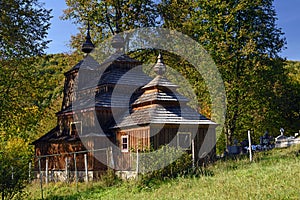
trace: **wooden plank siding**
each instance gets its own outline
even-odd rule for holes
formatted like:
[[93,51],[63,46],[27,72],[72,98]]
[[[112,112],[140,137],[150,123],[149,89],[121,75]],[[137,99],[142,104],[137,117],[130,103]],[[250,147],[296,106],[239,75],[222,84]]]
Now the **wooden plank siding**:
[[121,136],[126,135],[130,136],[129,137],[129,150],[132,151],[136,151],[136,149],[142,150],[146,150],[150,148],[150,129],[147,125],[147,127],[140,127],[138,128],[125,130],[117,131],[116,136],[117,143],[120,149],[121,149]]
[[[205,159],[200,156],[210,157],[215,154],[215,145],[216,141],[215,132],[215,128],[211,128],[207,125],[201,125],[197,126],[193,125],[176,125],[164,124],[166,125],[158,124],[149,126],[134,128],[126,130],[117,131],[117,138],[116,136],[118,146],[121,151],[121,136],[125,135],[129,135],[129,152],[123,152],[119,154],[117,160],[118,164],[117,168],[120,170],[129,170],[135,167],[135,162],[132,163],[133,158],[130,158],[130,152],[136,152],[137,147],[141,152],[141,150],[150,149],[150,148],[155,150],[166,144],[176,147],[177,145],[177,134],[182,132],[187,133],[191,133],[191,139],[194,139],[195,161],[202,163],[203,159]],[[186,151],[190,154],[192,153],[191,145]],[[204,149],[200,149],[203,147],[204,138],[206,143],[204,146]],[[199,153],[204,154],[199,156]],[[213,148],[206,148],[208,146]]]
[[[137,148],[139,151],[148,150],[150,149],[150,131],[149,126],[145,126],[147,127],[140,127],[132,129],[122,130],[117,131],[116,134],[116,142],[119,149],[118,153],[115,156],[116,166],[116,170],[121,171],[127,171],[134,170],[136,165],[136,158],[132,156],[132,152],[136,152]],[[121,140],[121,136],[126,136],[124,135],[128,135],[128,148],[128,152],[121,152],[121,147],[122,143]]]
[[[41,167],[44,171],[46,167],[46,159],[50,160],[49,161],[49,167],[48,165],[49,170],[60,170],[62,171],[66,169],[66,165],[65,159],[68,159],[69,166],[69,170],[75,170],[74,159],[74,154],[67,154],[74,152],[85,151],[86,148],[80,140],[76,142],[72,142],[64,143],[65,142],[57,143],[41,143],[38,145],[36,145],[35,152],[36,156],[50,156],[46,158],[46,157],[41,158]],[[103,148],[103,150],[94,152],[80,153],[76,154],[76,164],[78,170],[85,170],[84,158],[84,154],[87,154],[88,164],[88,170],[97,171],[107,170],[107,152],[104,148],[108,147],[99,139],[91,139],[84,144],[89,146],[86,147],[91,150]],[[35,170],[38,170],[38,158],[35,158]],[[51,156],[54,154],[62,154],[60,155]]]
[[[211,156],[215,154],[215,146],[216,142],[215,129],[213,128],[209,128],[208,126],[204,126],[202,125],[197,128],[199,129],[195,129],[195,126],[187,126],[189,125],[179,127],[178,125],[164,125],[163,128],[154,126],[151,129],[151,144],[155,150],[159,148],[163,145],[170,144],[168,145],[177,147],[177,141],[176,137],[178,133],[182,132],[186,132],[191,133],[191,138],[193,139],[194,137],[195,153],[195,157],[196,161],[200,160],[201,155],[197,154],[200,153],[200,149],[203,151],[201,148],[203,145],[204,139],[206,140],[205,142],[207,143],[204,148],[208,145],[209,146],[213,146],[213,148],[211,149],[204,149],[206,150],[210,150],[209,152],[205,151],[207,155]],[[188,153],[192,153],[191,148],[191,146],[187,151]]]
[[[65,158],[68,158],[72,163],[73,161],[73,155],[69,154],[65,154],[71,152],[81,151],[85,150],[85,147],[79,142],[74,142],[66,143],[60,142],[62,143],[41,143],[35,146],[35,154],[36,156],[45,156],[49,155],[50,156],[46,158],[49,160],[49,167],[48,165],[49,170],[65,170]],[[78,166],[78,170],[84,170],[83,154],[81,160],[81,155],[78,154],[77,161]],[[41,166],[42,170],[45,170],[46,157],[44,157],[42,158],[41,159]],[[35,166],[35,170],[38,170],[38,165],[36,164]],[[63,155],[58,155],[52,156],[53,154],[61,154]],[[37,159],[36,157],[35,162],[36,163],[38,162],[38,157]]]
[[[196,161],[200,163],[204,162],[205,158],[206,159],[212,160],[215,155],[216,151],[215,147],[216,143],[216,139],[215,128],[211,128],[207,127],[205,128],[203,127],[198,129],[196,136],[194,139],[195,149],[195,157]],[[205,139],[205,146],[203,143]]]

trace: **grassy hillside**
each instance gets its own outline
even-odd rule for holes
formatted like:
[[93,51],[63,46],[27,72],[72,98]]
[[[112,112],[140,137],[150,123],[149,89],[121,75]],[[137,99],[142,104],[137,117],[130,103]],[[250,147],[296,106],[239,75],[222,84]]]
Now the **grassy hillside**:
[[[277,149],[267,152],[258,153],[254,155],[254,162],[250,164],[246,157],[233,160],[219,161],[206,169],[208,175],[197,178],[178,178],[174,180],[167,180],[163,182],[155,183],[147,187],[141,187],[136,181],[123,182],[111,187],[106,187],[104,182],[91,183],[87,185],[83,183],[79,184],[77,193],[75,184],[65,184],[61,183],[55,184],[51,184],[44,188],[44,196],[47,199],[126,199],[134,200],[151,199],[196,199],[261,199],[300,199],[299,179],[300,169],[300,145],[285,149]],[[36,183],[27,188],[27,199],[40,199],[40,186]]]

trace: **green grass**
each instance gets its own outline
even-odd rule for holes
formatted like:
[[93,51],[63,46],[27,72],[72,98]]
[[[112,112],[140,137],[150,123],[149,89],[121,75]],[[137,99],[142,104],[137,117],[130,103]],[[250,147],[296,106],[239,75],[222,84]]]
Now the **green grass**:
[[[219,161],[206,169],[209,175],[196,178],[179,178],[157,183],[147,187],[142,187],[134,181],[123,182],[111,187],[106,187],[102,182],[90,183],[91,184],[80,183],[77,190],[75,184],[50,184],[44,188],[44,198],[49,199],[128,199],[132,200],[153,199],[190,199],[210,199],[296,199],[300,199],[300,184],[299,180],[300,174],[300,145],[285,149],[277,149],[267,152],[258,153],[254,155],[254,162],[250,163],[246,157],[242,158]],[[27,189],[27,195],[26,199],[37,199],[41,198],[39,185],[36,183],[31,185]]]

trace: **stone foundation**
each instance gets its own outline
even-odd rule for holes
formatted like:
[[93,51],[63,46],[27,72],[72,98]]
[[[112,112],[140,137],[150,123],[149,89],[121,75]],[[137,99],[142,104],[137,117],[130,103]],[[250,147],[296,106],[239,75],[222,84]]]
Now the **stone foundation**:
[[[76,179],[75,172],[76,171],[70,171],[66,172],[66,171],[53,170],[49,170],[48,175],[48,182],[75,182],[75,177]],[[88,171],[88,181],[99,180],[102,174],[106,172],[104,171]],[[86,174],[85,171],[77,171],[77,180],[80,182],[84,182],[86,178]],[[41,171],[43,182],[46,182],[46,171]],[[40,173],[36,171],[34,173],[35,176],[34,177],[38,180],[40,180]]]
[[124,180],[133,179],[134,179],[138,176],[137,175],[136,171],[117,171],[115,172],[117,176]]

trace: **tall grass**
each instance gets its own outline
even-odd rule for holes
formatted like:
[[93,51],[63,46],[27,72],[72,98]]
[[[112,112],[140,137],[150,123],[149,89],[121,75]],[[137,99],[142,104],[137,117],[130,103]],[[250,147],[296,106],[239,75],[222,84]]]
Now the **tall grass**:
[[[254,162],[250,163],[246,157],[233,158],[226,160],[221,160],[210,166],[206,170],[213,172],[206,176],[187,178],[178,178],[170,180],[158,182],[154,186],[141,187],[134,181],[123,182],[111,187],[106,187],[101,181],[87,185],[84,183],[79,184],[77,193],[76,185],[54,184],[48,185],[45,189],[45,193],[46,199],[133,199],[131,200],[153,199],[217,199],[300,199],[300,145],[285,149],[277,149],[267,152],[262,152],[254,154]],[[27,199],[36,199],[40,198],[40,191],[36,183],[27,188]]]

